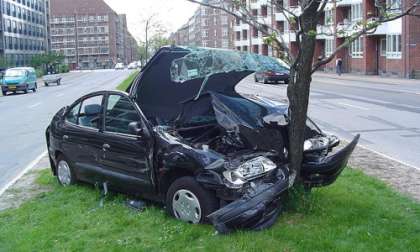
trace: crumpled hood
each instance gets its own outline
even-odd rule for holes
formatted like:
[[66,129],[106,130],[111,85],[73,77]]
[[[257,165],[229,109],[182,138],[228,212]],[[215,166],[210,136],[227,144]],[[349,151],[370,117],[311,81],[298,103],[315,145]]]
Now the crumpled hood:
[[251,54],[240,54],[234,51],[210,49],[194,49],[179,47],[164,47],[157,52],[143,69],[139,77],[131,90],[131,94],[147,117],[155,124],[166,124],[176,118],[182,112],[182,103],[192,98],[196,98],[202,93],[210,91],[232,96],[236,96],[235,87],[240,81],[260,68],[258,62],[266,61],[265,67],[275,67],[276,63],[273,58]]

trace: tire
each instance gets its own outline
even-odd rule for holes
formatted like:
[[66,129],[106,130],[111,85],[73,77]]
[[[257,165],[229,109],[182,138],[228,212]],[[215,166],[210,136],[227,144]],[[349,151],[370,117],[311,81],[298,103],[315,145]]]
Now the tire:
[[256,76],[254,76],[254,79],[257,84],[258,82],[258,80]]
[[285,80],[284,82],[285,84],[289,84],[289,80]]
[[44,85],[48,87],[50,85],[46,82],[44,82]]
[[64,187],[72,185],[76,183],[76,178],[74,174],[74,172],[68,161],[62,156],[64,155],[59,155],[56,162],[56,176],[58,181],[60,185],[64,186]]
[[28,85],[27,85],[24,91],[25,94],[29,93],[28,92]]
[[37,90],[37,84],[35,82],[35,85],[33,89],[31,90],[35,93]]
[[263,82],[264,84],[268,84],[268,82],[264,77]]
[[3,91],[2,90],[2,95],[5,96],[7,96],[7,92]]
[[[218,201],[214,193],[210,191],[205,189],[192,177],[181,177],[173,182],[169,188],[166,197],[166,207],[169,214],[174,217],[183,221],[195,224],[200,223],[207,223],[208,221],[207,216],[218,209],[219,205]],[[183,213],[179,210],[182,210],[182,195],[185,195],[191,204],[184,205],[184,209],[188,210],[194,208],[195,214],[189,213],[188,215],[188,211]],[[178,204],[181,204],[180,208],[178,211],[175,209],[174,211],[174,206],[176,207],[176,197],[178,197]],[[198,205],[193,203],[195,203],[194,200],[198,200]]]
[[58,86],[61,85],[61,80],[58,80],[57,83]]

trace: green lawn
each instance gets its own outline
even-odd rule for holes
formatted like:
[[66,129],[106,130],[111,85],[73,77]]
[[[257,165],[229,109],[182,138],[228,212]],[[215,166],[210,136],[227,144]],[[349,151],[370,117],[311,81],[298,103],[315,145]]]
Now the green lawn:
[[140,71],[136,71],[134,72],[125,80],[120,84],[118,85],[116,89],[122,91],[126,91],[126,90],[130,85],[138,74],[139,72]]
[[123,250],[142,251],[262,251],[414,251],[420,249],[420,205],[398,194],[377,180],[366,176],[357,171],[347,169],[334,185],[313,191],[305,208],[301,205],[297,209],[284,213],[273,228],[261,232],[243,231],[227,235],[216,235],[212,226],[185,224],[167,216],[163,209],[157,206],[149,206],[144,212],[138,213],[124,206],[124,195],[113,195],[107,199],[103,208],[99,207],[99,192],[89,186],[81,185],[64,188],[60,187],[48,170],[42,172],[38,182],[52,189],[49,193],[45,193],[25,204],[18,209],[0,212],[0,251],[41,251],[45,250],[56,251],[118,251]]

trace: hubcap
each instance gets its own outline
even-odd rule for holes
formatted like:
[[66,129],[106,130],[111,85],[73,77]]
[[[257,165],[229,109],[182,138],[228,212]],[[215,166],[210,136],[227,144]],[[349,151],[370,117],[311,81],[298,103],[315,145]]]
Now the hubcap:
[[176,192],[173,197],[172,206],[175,217],[182,220],[187,222],[196,224],[200,222],[201,218],[201,209],[200,204],[196,196],[191,192],[185,189],[181,189]]
[[71,175],[70,168],[67,162],[63,160],[61,160],[58,164],[58,166],[57,175],[60,182],[63,186],[67,186],[70,185],[71,179]]

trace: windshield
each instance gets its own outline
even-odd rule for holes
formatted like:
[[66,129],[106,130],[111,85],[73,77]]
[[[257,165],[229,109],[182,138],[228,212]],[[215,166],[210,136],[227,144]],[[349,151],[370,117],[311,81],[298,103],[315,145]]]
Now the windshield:
[[24,70],[10,69],[6,71],[5,76],[6,77],[18,77],[25,76],[26,74],[26,70]]
[[196,48],[192,49],[188,48],[191,52],[184,57],[174,60],[171,67],[171,79],[175,82],[183,82],[194,79],[205,78],[218,73],[226,73],[234,71],[270,71],[283,71],[287,69],[287,65],[283,62],[275,58],[256,54],[230,50],[216,49]]
[[217,49],[199,48],[188,48],[191,52],[184,56],[184,57],[173,60],[170,71],[172,81],[180,83],[196,79],[203,79],[202,85],[196,98],[198,99],[208,80],[213,75],[223,73],[247,71],[253,72],[260,71],[283,71],[287,70],[286,65],[281,61],[275,58],[256,54],[230,50]]

